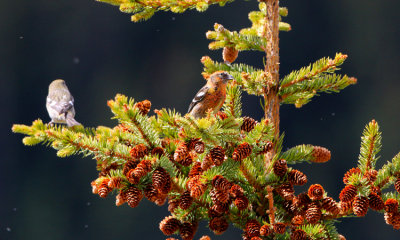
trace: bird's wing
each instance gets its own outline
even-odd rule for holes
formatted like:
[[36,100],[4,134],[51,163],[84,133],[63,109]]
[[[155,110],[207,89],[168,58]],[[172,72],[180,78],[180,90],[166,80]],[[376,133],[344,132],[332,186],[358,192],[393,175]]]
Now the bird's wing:
[[58,112],[60,115],[68,112],[74,105],[74,100],[72,96],[68,97],[65,95],[64,94],[62,98],[57,100],[52,97],[51,96],[47,97],[47,102],[48,106]]
[[192,109],[193,109],[196,104],[203,100],[209,89],[209,87],[205,86],[204,87],[200,89],[193,99],[190,105],[189,106],[188,113],[190,113]]

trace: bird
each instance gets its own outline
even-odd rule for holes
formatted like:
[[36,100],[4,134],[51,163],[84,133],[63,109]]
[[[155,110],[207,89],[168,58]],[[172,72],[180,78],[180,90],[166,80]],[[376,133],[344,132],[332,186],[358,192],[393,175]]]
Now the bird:
[[52,81],[49,86],[49,90],[46,103],[46,107],[51,120],[49,123],[51,125],[55,123],[67,124],[68,128],[77,125],[82,125],[74,119],[75,115],[74,103],[74,99],[68,89],[64,80],[60,79],[55,79],[57,80]]
[[225,71],[217,71],[212,74],[208,79],[206,85],[201,88],[195,96],[190,104],[187,112],[197,119],[200,118],[204,118],[209,110],[210,108],[216,114],[220,109],[224,103],[226,96],[226,88],[228,81],[234,79],[230,74]]

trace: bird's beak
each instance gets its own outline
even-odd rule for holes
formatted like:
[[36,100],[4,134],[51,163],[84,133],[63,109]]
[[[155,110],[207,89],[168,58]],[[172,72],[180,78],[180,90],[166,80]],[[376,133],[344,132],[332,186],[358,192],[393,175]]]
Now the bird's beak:
[[233,80],[234,79],[232,75],[228,74],[226,80]]

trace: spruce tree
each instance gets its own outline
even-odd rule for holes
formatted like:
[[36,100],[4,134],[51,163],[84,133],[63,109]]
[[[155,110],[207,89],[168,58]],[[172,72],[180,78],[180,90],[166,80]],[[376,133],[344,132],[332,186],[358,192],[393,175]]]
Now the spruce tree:
[[[216,234],[222,234],[231,223],[236,227],[243,230],[242,239],[346,239],[336,231],[335,220],[350,216],[363,217],[369,209],[383,213],[385,222],[400,230],[400,153],[379,169],[375,168],[381,146],[381,134],[378,123],[374,120],[370,121],[362,134],[359,158],[356,166],[345,173],[343,179],[345,186],[339,196],[329,196],[319,183],[309,183],[308,191],[296,193],[294,186],[307,185],[307,176],[293,166],[298,163],[323,163],[330,160],[331,152],[324,147],[307,144],[295,146],[285,151],[282,148],[284,137],[280,130],[280,106],[286,104],[292,104],[298,108],[308,103],[321,92],[338,92],[358,81],[354,78],[336,73],[348,56],[338,52],[333,58],[326,57],[283,77],[279,75],[279,31],[291,31],[291,25],[281,20],[289,13],[287,8],[279,6],[278,0],[259,0],[259,9],[248,14],[252,26],[234,32],[217,23],[205,35],[211,42],[208,48],[221,51],[223,62],[216,61],[207,56],[200,58],[205,70],[201,73],[206,80],[214,72],[222,70],[231,74],[235,80],[229,84],[226,99],[222,109],[216,114],[209,112],[205,118],[195,119],[191,115],[177,112],[171,109],[150,110],[152,103],[148,100],[137,101],[133,98],[118,94],[107,103],[118,123],[115,127],[99,126],[95,128],[79,126],[48,125],[38,118],[31,126],[14,124],[12,131],[28,135],[22,139],[25,145],[46,144],[57,150],[57,156],[64,157],[81,153],[84,157],[91,156],[96,160],[99,176],[91,183],[94,193],[103,198],[115,195],[117,207],[125,203],[134,209],[144,197],[160,206],[167,204],[170,213],[158,226],[165,235],[178,234],[184,240],[194,239],[199,221],[207,221],[210,229]],[[132,14],[132,21],[136,22],[150,19],[158,10],[180,13],[190,9],[205,11],[212,3],[224,6],[229,0],[98,0],[118,6],[121,11]],[[265,117],[257,120],[242,114],[241,95],[243,91],[261,98]],[[265,53],[264,70],[241,63],[234,63],[240,51],[259,51]],[[395,190],[389,189],[393,185]]]

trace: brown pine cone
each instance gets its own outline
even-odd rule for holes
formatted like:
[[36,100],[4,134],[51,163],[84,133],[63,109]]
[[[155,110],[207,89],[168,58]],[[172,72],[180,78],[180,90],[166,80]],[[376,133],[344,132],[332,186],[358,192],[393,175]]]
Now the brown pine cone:
[[348,180],[350,176],[354,175],[355,174],[361,174],[361,170],[358,168],[352,168],[348,170],[345,174],[343,178],[343,182],[344,184],[348,184],[349,182]]
[[130,186],[125,192],[124,194],[126,195],[126,200],[128,205],[133,208],[137,207],[139,203],[143,197],[143,194],[141,190],[133,186]]
[[251,155],[252,149],[252,147],[247,142],[243,142],[245,143],[240,144],[234,151],[232,155],[232,159],[239,162]]
[[219,166],[224,162],[225,158],[225,151],[221,146],[217,146],[217,147],[211,149],[210,151],[210,155],[211,159],[214,164],[214,165]]
[[338,205],[331,197],[327,197],[322,200],[322,208],[326,210],[328,212],[333,213],[331,214],[335,215],[339,214],[340,210]]
[[244,196],[240,196],[235,199],[234,204],[237,206],[238,210],[242,210],[247,209],[249,202],[248,198]]
[[195,162],[191,168],[188,175],[189,178],[193,178],[195,176],[200,175],[203,171],[202,167],[200,166],[202,165],[201,162]]
[[399,194],[400,192],[400,177],[398,177],[395,182],[394,185],[395,189]]
[[238,50],[237,50],[233,47],[224,47],[223,50],[223,54],[222,52],[224,62],[228,64],[230,64],[234,62],[238,56]]
[[399,203],[398,202],[396,199],[389,198],[385,201],[384,206],[385,212],[391,213],[395,213],[398,212]]
[[169,174],[165,169],[161,167],[157,167],[154,171],[152,177],[153,186],[161,193],[166,194],[170,191],[172,186],[171,179]]
[[243,116],[243,122],[241,126],[241,130],[248,132],[249,132],[254,129],[254,128],[258,122],[254,119],[250,117],[245,116],[244,118]]
[[286,160],[282,159],[281,159],[279,160],[278,160],[274,163],[273,168],[274,173],[278,176],[280,176],[280,177],[285,175],[287,171],[287,165]]
[[264,225],[260,228],[260,235],[263,236],[267,236],[271,235],[274,231],[272,227],[268,224]]
[[314,184],[310,186],[308,190],[308,196],[309,196],[311,200],[315,201],[316,200],[320,200],[322,199],[324,194],[324,190],[322,186],[319,184]]
[[142,144],[138,144],[130,150],[130,156],[131,154],[132,158],[137,159],[143,158],[148,153],[148,149],[146,145]]
[[311,162],[322,163],[329,161],[331,157],[331,154],[329,150],[323,147],[318,146],[314,146],[313,152],[312,153],[313,159],[311,159]]
[[189,208],[192,204],[193,203],[193,199],[190,195],[190,192],[189,191],[185,191],[185,193],[184,191],[180,197],[179,204],[179,205],[181,209],[185,210]]
[[347,185],[341,192],[339,196],[339,199],[344,202],[348,202],[353,200],[357,193],[357,188],[355,186],[351,185]]
[[279,234],[283,234],[284,233],[286,228],[286,224],[284,223],[276,222],[278,223],[273,224],[273,228],[275,233]]
[[354,214],[358,216],[358,217],[365,216],[368,210],[369,202],[367,197],[361,196],[356,196],[353,202],[353,210]]
[[160,230],[166,235],[170,235],[177,231],[180,227],[181,224],[179,220],[171,216],[168,216],[161,221],[159,225]]
[[307,240],[309,239],[305,231],[301,229],[297,229],[293,231],[292,232],[290,236],[290,239],[293,240]]
[[228,228],[229,225],[227,221],[224,217],[215,217],[210,220],[209,225],[210,230],[212,230],[216,235],[220,235],[225,232]]
[[145,115],[150,111],[151,106],[151,102],[149,100],[145,100],[140,102],[139,102],[135,104],[135,107],[139,109],[140,114]]
[[248,221],[247,222],[245,226],[245,231],[247,236],[251,238],[260,236],[260,230],[261,226],[259,222],[257,220],[253,219]]
[[320,207],[316,204],[318,203],[313,202],[309,204],[307,209],[305,213],[305,217],[308,222],[312,224],[313,224],[317,223],[320,219],[322,215],[322,213]]
[[288,174],[288,178],[289,182],[293,185],[305,185],[303,184],[307,183],[307,176],[305,174],[298,170],[294,170],[293,168]]
[[369,207],[374,210],[378,211],[383,209],[384,207],[384,203],[381,197],[377,194],[373,192],[371,192],[368,197],[369,199]]

